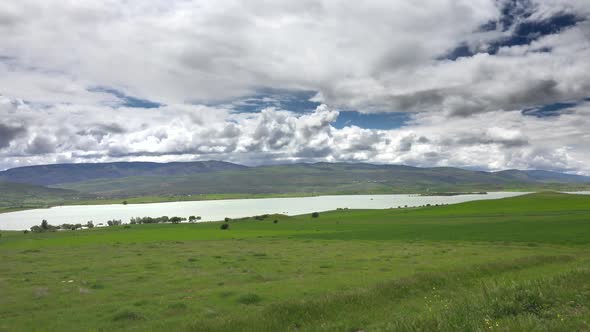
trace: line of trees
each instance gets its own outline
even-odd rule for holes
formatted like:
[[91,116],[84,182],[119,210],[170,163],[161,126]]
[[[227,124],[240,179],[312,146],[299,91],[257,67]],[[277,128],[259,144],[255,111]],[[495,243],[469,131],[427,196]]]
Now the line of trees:
[[47,220],[42,220],[41,224],[33,226],[29,229],[33,232],[53,232],[59,230],[75,230],[80,229],[84,227],[89,228],[94,228],[93,221],[89,221],[85,224],[78,223],[74,224],[65,223],[60,225],[55,226],[48,223]]
[[[33,232],[53,232],[59,230],[75,230],[84,228],[95,228],[93,221],[89,221],[85,224],[78,223],[74,224],[65,223],[60,225],[55,226],[50,224],[45,219],[38,225],[33,226],[29,229]],[[187,218],[176,216],[171,217],[165,216],[159,217],[139,217],[131,218],[129,224],[146,224],[169,223],[173,223],[175,224],[187,221]],[[124,224],[121,219],[113,219],[106,222],[107,226],[119,226]],[[192,223],[201,220],[201,216],[196,216],[192,215],[188,217],[188,221]],[[103,225],[101,222],[99,226]]]

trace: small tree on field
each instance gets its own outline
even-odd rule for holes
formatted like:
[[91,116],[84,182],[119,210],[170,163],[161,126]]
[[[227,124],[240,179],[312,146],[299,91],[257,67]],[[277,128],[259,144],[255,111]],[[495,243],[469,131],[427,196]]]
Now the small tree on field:
[[221,230],[228,230],[229,228],[229,224],[227,223],[223,223],[220,227]]
[[50,229],[49,228],[49,224],[48,224],[47,220],[43,219],[45,220],[42,220],[41,225],[41,229],[46,230]]
[[93,221],[88,221],[86,225],[87,228],[94,228],[94,226]]
[[319,217],[319,213],[317,212],[313,212],[311,215],[312,218],[318,218]]
[[125,199],[122,203],[123,205],[127,205],[128,203]]
[[227,222],[229,222],[231,219],[227,217],[225,217],[224,221]]
[[118,226],[122,224],[122,221],[120,220],[116,220],[115,219],[107,221],[107,225],[110,226]]
[[177,224],[187,219],[184,218],[175,216],[169,219],[171,223]]
[[201,220],[202,219],[201,216],[197,216],[196,218],[197,220]]
[[196,221],[197,220],[195,216],[193,215],[191,216],[189,216],[188,221],[191,222],[191,223]]

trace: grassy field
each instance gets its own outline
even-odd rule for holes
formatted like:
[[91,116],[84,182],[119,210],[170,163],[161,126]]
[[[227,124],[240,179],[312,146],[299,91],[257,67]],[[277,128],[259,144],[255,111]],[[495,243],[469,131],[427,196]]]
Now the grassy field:
[[77,231],[38,234],[3,231],[0,243],[0,331],[104,331],[121,330],[152,331],[549,331],[590,331],[590,196],[543,193],[493,201],[480,201],[439,207],[379,210],[345,210],[322,213],[315,219],[309,215],[293,217],[269,216],[263,220],[248,219],[230,222],[229,230],[220,230],[220,223],[136,225]]

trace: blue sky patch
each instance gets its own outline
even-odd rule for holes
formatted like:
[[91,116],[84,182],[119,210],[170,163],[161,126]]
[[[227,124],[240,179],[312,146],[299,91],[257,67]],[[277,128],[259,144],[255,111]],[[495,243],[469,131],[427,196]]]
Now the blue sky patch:
[[333,125],[337,128],[340,129],[344,127],[353,125],[367,129],[378,129],[385,130],[399,128],[405,125],[409,121],[411,117],[410,113],[362,113],[355,111],[341,111],[337,120]]
[[118,98],[121,102],[120,106],[124,107],[137,108],[157,108],[163,106],[162,104],[145,99],[138,98],[131,96],[127,95],[121,91],[113,88],[105,87],[93,87],[88,89],[88,91],[93,92],[105,93],[110,94]]
[[[487,50],[475,51],[464,42],[458,45],[448,53],[438,58],[440,60],[455,60],[462,57],[470,57],[478,53],[486,53],[494,55],[503,47],[526,45],[544,36],[554,34],[574,26],[579,22],[585,20],[571,13],[560,13],[546,19],[533,21],[529,17],[534,13],[535,7],[529,0],[514,0],[510,1],[506,1],[501,9],[501,16],[498,20],[490,21],[480,26],[478,32],[499,31],[506,32],[513,30],[511,35],[494,41],[487,46]],[[545,52],[552,52],[547,48],[538,51]]]
[[568,102],[558,102],[560,103],[555,103],[536,108],[532,108],[523,110],[521,114],[529,116],[534,116],[540,118],[553,117],[558,116],[567,112],[572,108],[578,105],[578,103]]
[[269,107],[273,107],[299,113],[311,111],[321,104],[317,102],[309,101],[318,93],[314,91],[300,90],[289,90],[265,88],[259,90],[253,95],[242,98],[229,102],[221,103],[241,113],[244,112],[248,113],[257,112]]

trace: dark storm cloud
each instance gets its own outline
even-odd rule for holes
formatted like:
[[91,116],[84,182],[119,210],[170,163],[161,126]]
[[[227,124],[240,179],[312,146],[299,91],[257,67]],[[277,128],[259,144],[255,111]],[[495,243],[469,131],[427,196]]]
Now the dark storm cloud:
[[12,126],[7,125],[0,123],[0,149],[7,148],[10,144],[17,136],[26,132],[26,130],[24,127]]
[[25,150],[27,154],[36,155],[41,155],[55,152],[56,148],[55,144],[52,138],[47,137],[39,135],[37,135],[29,145],[26,150]]

